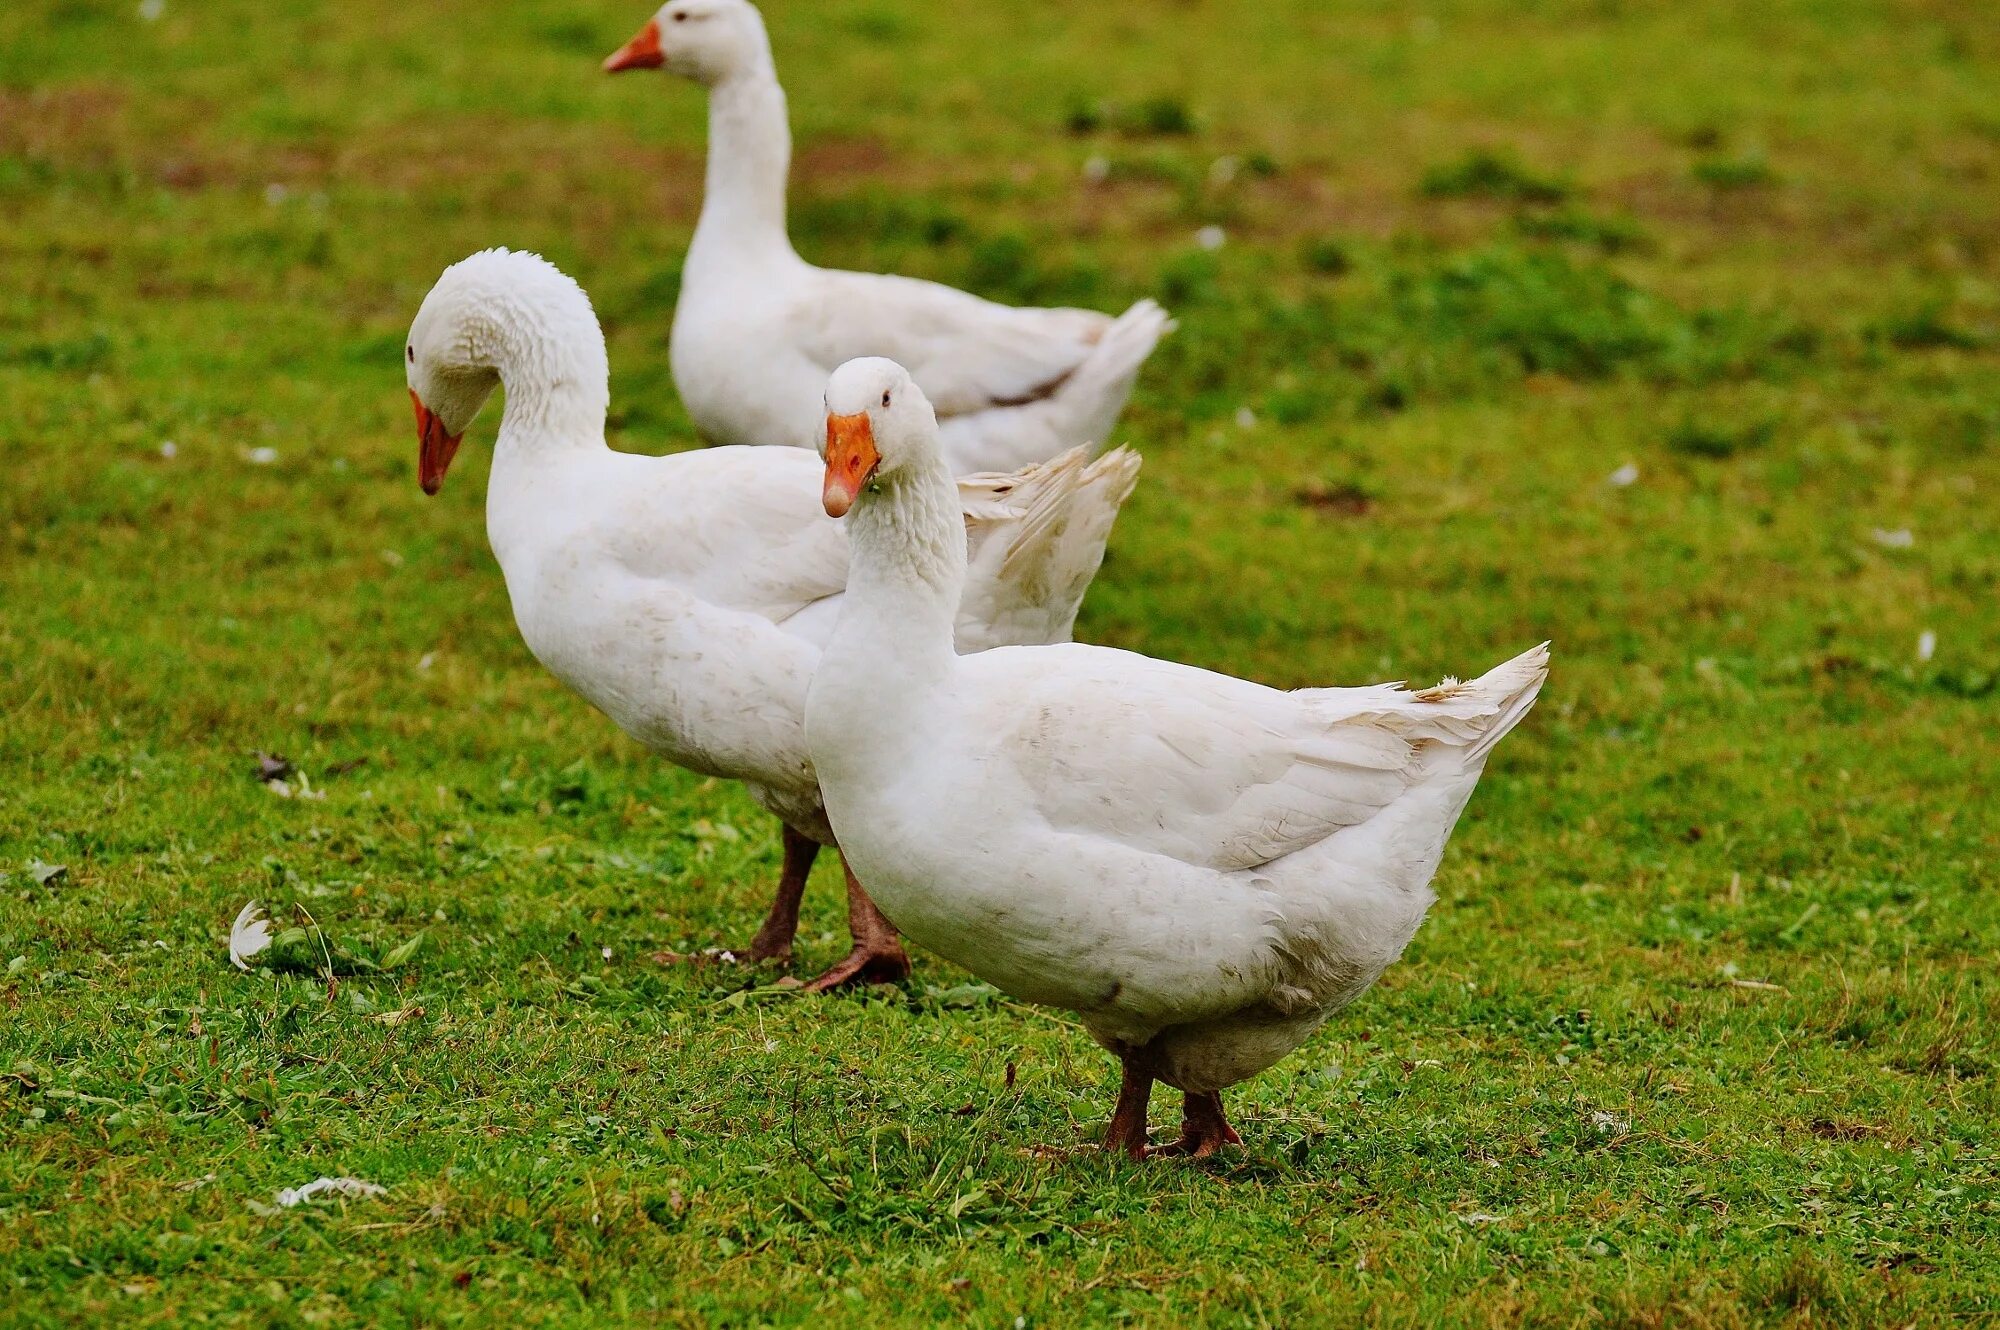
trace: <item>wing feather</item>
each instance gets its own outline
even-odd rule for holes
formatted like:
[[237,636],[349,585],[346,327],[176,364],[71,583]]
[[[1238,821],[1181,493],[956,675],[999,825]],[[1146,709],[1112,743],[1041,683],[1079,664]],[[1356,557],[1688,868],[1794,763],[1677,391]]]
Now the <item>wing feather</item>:
[[1192,668],[1102,648],[1052,647],[1027,654],[1003,651],[980,659],[1019,676],[1002,692],[981,689],[986,697],[1012,696],[997,739],[1044,816],[1054,827],[1111,836],[1134,846],[1223,871],[1256,867],[1370,818],[1409,787],[1414,749],[1409,739],[1372,724],[1326,724],[1302,696]]
[[936,283],[894,275],[820,270],[799,299],[802,316],[791,321],[801,350],[827,373],[856,356],[882,355],[904,364],[932,403],[940,419],[1039,400],[1054,392],[1083,361],[1112,320],[1101,312],[1066,308],[1022,308],[1003,305]]

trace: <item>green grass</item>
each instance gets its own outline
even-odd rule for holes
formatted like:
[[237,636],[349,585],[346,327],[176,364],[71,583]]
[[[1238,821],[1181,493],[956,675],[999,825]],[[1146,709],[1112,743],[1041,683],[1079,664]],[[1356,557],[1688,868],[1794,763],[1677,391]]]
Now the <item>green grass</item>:
[[[1077,1030],[927,958],[902,990],[809,1002],[729,971],[654,960],[749,936],[777,866],[775,827],[736,790],[655,763],[537,668],[517,640],[480,520],[489,411],[439,500],[421,498],[398,352],[408,317],[443,265],[491,243],[540,248],[586,284],[608,324],[618,445],[657,452],[689,442],[664,359],[677,268],[699,199],[703,116],[692,88],[595,72],[646,4],[282,5],[19,0],[0,9],[0,1194],[0,1323],[1318,1325],[1990,1323],[2000,1311],[2000,1156],[1996,1156],[2000,391],[2000,43],[1985,3],[1244,0],[1236,5],[773,3],[770,19],[799,134],[794,235],[810,258],[942,277],[1011,300],[1170,300],[1183,325],[1148,368],[1123,432],[1149,459],[1081,625],[1082,636],[1290,685],[1471,672],[1552,637],[1557,668],[1540,708],[1501,750],[1439,875],[1440,902],[1401,966],[1290,1060],[1230,1096],[1247,1149],[1207,1167],[1034,1151],[1088,1143],[1109,1112],[1112,1066]],[[222,939],[250,895],[313,917],[340,951],[337,978],[231,970]],[[361,1175],[390,1194],[265,1216],[252,1206],[323,1173]],[[831,866],[810,895],[801,966],[828,964],[845,943]],[[325,798],[279,799],[255,779],[257,750],[289,755]]]

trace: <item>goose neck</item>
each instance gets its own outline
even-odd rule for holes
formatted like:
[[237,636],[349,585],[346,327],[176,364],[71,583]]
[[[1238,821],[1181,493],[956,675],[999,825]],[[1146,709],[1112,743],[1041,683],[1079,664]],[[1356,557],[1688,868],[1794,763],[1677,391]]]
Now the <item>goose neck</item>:
[[849,518],[852,552],[847,598],[840,633],[848,636],[848,645],[871,656],[893,656],[911,685],[943,671],[955,654],[954,629],[967,568],[963,515],[955,483],[941,460],[921,473],[883,484],[878,492],[864,496]]
[[608,361],[602,333],[586,300],[578,291],[574,297],[538,300],[514,295],[492,303],[475,322],[471,339],[487,351],[482,358],[498,376],[506,394],[488,487],[487,518],[489,536],[505,568],[510,549],[551,505],[550,468],[570,469],[579,456],[607,452],[604,431],[608,402]]
[[502,451],[542,453],[579,447],[603,448],[609,388],[602,370],[593,375],[586,365],[575,363],[553,374],[500,371],[505,394],[505,409],[496,447]]
[[703,207],[692,247],[720,248],[757,255],[792,255],[785,225],[786,192],[791,150],[786,98],[768,58],[713,84],[709,94],[709,142]]

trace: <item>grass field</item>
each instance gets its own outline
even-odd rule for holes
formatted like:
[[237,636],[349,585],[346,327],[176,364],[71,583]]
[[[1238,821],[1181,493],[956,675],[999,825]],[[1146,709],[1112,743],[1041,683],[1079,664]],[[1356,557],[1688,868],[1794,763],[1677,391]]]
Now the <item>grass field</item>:
[[[399,348],[416,304],[444,264],[492,243],[541,249],[587,286],[611,336],[614,443],[654,453],[690,445],[664,354],[679,263],[699,202],[704,115],[694,88],[595,68],[646,17],[645,0],[437,5],[75,0],[11,0],[0,15],[0,1324],[1093,1325],[1924,1325],[1999,1321],[2000,815],[2000,31],[1985,0],[1142,0],[945,7],[911,0],[772,0],[768,16],[797,131],[793,236],[810,259],[931,275],[1012,301],[1168,302],[1182,326],[1149,366],[1120,435],[1148,455],[1080,635],[1290,686],[1476,671],[1551,637],[1557,670],[1537,712],[1501,749],[1438,876],[1441,901],[1400,967],[1296,1056],[1231,1095],[1246,1150],[1203,1166],[1078,1154],[1109,1113],[1114,1067],[1078,1030],[925,957],[901,990],[801,1000],[758,976],[655,959],[749,936],[777,868],[776,826],[734,788],[664,768],[536,667],[517,638],[480,519],[490,410],[438,500],[421,497]],[[318,920],[342,973],[239,973],[226,960],[228,921],[251,895]],[[805,973],[846,947],[832,862],[807,900]],[[274,1193],[327,1173],[373,1179],[388,1195],[263,1213]],[[288,755],[321,798],[281,798],[256,779],[257,750]]]

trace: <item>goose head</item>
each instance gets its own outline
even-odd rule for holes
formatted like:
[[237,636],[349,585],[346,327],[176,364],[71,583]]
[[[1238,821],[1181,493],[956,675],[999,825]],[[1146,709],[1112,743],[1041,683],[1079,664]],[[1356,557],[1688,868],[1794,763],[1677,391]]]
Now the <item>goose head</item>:
[[605,60],[602,68],[611,73],[637,69],[661,68],[706,86],[716,85],[736,74],[771,60],[768,38],[759,10],[747,0],[668,0],[629,42]]
[[422,304],[407,336],[405,350],[406,380],[416,417],[419,442],[419,481],[426,495],[437,494],[464,434],[498,384],[499,374],[473,332],[480,304],[478,284],[464,271],[469,259],[446,270]]
[[937,424],[932,406],[906,370],[894,361],[875,356],[848,361],[833,372],[826,390],[827,431],[822,455],[826,465],[822,504],[830,517],[845,516],[862,490],[938,464]]
[[425,298],[411,326],[405,345],[406,381],[416,415],[419,439],[419,479],[426,494],[437,494],[467,428],[504,378],[509,388],[510,409],[539,410],[548,419],[558,403],[574,402],[576,421],[563,417],[563,426],[600,424],[607,393],[607,372],[602,335],[587,297],[575,282],[538,254],[502,249],[481,251],[447,268]]

